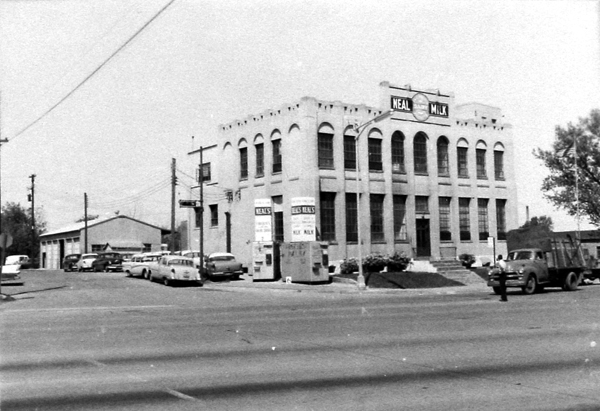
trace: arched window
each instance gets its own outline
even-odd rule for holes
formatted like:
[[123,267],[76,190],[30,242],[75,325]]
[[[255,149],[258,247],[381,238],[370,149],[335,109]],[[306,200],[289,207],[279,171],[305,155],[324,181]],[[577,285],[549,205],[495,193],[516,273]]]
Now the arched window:
[[449,145],[449,142],[447,138],[441,135],[437,142],[437,149],[438,171],[438,176],[449,176],[449,153],[448,149]]
[[369,167],[369,171],[373,172],[378,172],[383,170],[382,143],[382,136],[381,132],[377,129],[373,129],[369,132],[368,141],[368,149]]
[[458,178],[469,178],[468,167],[468,143],[466,139],[462,138],[458,141],[457,148],[457,162]]
[[494,147],[494,170],[495,180],[505,180],[504,169],[504,146],[500,143],[496,143]]
[[405,138],[402,132],[398,131],[395,131],[392,136],[391,143],[391,149],[392,171],[394,173],[405,173],[404,145]]
[[427,174],[427,136],[424,132],[419,132],[415,135],[413,144],[414,158],[414,170],[416,174]]
[[486,162],[486,154],[487,148],[486,143],[480,140],[477,144],[476,149],[476,157],[477,179],[487,179]]
[[334,135],[334,129],[330,124],[324,123],[319,127],[318,134],[318,165],[320,169],[334,169],[334,141],[333,143]]
[[262,135],[258,134],[254,140],[255,153],[256,163],[256,177],[264,177],[264,140]]
[[240,180],[244,180],[248,178],[248,154],[247,143],[245,139],[241,139],[238,145],[239,153],[240,175]]
[[356,170],[356,133],[352,127],[347,127],[344,133],[344,169],[349,170]]
[[272,173],[274,174],[282,172],[282,164],[281,141],[281,134],[277,129],[271,134],[272,154]]

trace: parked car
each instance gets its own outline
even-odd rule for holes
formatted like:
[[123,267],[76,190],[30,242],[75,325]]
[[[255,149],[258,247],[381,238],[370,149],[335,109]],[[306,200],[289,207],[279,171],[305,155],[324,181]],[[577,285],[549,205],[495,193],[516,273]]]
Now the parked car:
[[5,258],[5,265],[19,265],[21,268],[26,269],[31,267],[31,262],[28,256],[26,255],[12,255]]
[[76,265],[77,265],[77,271],[81,272],[84,271],[88,270],[92,270],[92,265],[93,261],[97,258],[98,254],[96,253],[84,253],[79,260]]
[[11,264],[9,265],[4,265],[2,268],[2,273],[0,277],[0,283],[3,285],[22,285],[25,283],[20,276],[20,264]]
[[241,263],[236,261],[236,259],[234,255],[230,253],[216,252],[208,255],[205,266],[206,276],[210,279],[222,278],[231,279],[231,278],[238,279],[243,272]]
[[81,254],[77,253],[79,254],[70,254],[65,256],[62,264],[64,272],[75,271],[77,270],[77,263],[80,259],[81,258]]
[[199,270],[195,267],[192,259],[187,257],[171,255],[166,255],[161,257],[158,263],[158,270],[155,270],[150,273],[150,281],[161,281],[167,286],[171,286],[178,282],[193,282],[200,285],[202,284]]
[[199,268],[201,263],[200,255],[200,251],[186,250],[182,250],[180,255],[190,258],[192,258],[194,262],[194,265]]
[[92,263],[92,270],[96,272],[102,271],[106,272],[115,271],[122,271],[122,265],[123,259],[120,253],[112,251],[108,251],[99,253],[96,259]]
[[147,270],[145,275],[144,273],[144,278],[151,280],[151,276],[152,272],[158,272],[158,265],[160,258],[164,255],[160,252],[151,252],[144,254],[144,261],[147,266]]
[[154,255],[146,253],[134,254],[131,259],[123,262],[123,272],[125,272],[127,277],[138,276],[144,278],[148,278],[149,264],[153,261],[158,261],[160,255]]

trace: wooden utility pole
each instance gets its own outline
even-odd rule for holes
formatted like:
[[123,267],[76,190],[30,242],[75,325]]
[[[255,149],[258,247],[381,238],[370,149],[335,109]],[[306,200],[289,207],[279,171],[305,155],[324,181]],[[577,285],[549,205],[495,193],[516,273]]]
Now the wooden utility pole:
[[[35,180],[36,174],[30,175],[31,183],[31,219],[32,223],[31,228],[31,237],[32,235],[31,242],[32,240],[31,247],[31,253],[35,250],[36,239],[35,210]],[[31,255],[32,260],[36,256]]]
[[176,251],[175,248],[175,224],[176,190],[177,183],[176,170],[176,159],[172,157],[172,176],[171,180],[172,182],[171,187],[172,185],[171,200],[171,220],[170,251],[172,254]]
[[88,218],[87,214],[88,206],[88,200],[87,193],[84,193],[84,249],[83,253],[87,253],[88,251]]

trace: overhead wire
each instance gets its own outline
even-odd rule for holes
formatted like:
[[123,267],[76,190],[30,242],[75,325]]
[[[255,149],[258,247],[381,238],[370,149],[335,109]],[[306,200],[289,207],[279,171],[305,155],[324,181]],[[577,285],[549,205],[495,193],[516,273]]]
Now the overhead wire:
[[158,12],[130,37],[94,70],[88,75],[76,86],[57,102],[53,105],[35,120],[25,127],[12,137],[13,140],[21,135],[44,118],[70,97],[106,65],[111,60],[130,43],[155,20],[170,6],[176,1],[174,0],[170,0],[166,5],[161,8]]

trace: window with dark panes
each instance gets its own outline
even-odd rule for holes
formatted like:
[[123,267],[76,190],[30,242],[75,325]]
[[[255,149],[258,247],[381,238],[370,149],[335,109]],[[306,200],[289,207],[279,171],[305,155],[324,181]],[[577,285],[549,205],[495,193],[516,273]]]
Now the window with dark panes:
[[393,206],[394,228],[394,241],[407,241],[406,212],[406,196],[402,195],[393,195]]
[[346,194],[345,200],[346,206],[346,242],[358,242],[358,232],[357,221],[358,217],[357,212],[357,201],[356,194],[350,194]]
[[479,240],[484,241],[489,237],[488,204],[488,199],[478,199],[478,222]]
[[256,155],[256,177],[263,177],[264,175],[264,144],[260,143],[255,145]]
[[416,196],[415,199],[415,212],[418,214],[428,214],[429,212],[429,198],[426,196]]
[[452,241],[451,230],[451,197],[439,197],[439,215],[440,237],[440,241]]
[[460,241],[471,241],[470,224],[470,198],[459,198],[459,217]]
[[369,171],[383,171],[382,160],[382,139],[369,138],[368,141]]
[[480,179],[486,179],[487,177],[486,166],[486,150],[484,149],[476,149],[476,156],[477,178]]
[[497,236],[498,240],[506,240],[506,200],[502,199],[496,199],[496,216],[497,232]]
[[347,170],[356,170],[356,141],[354,136],[344,135],[344,168]]
[[333,135],[325,133],[318,133],[318,164],[319,168],[324,169],[334,169],[334,160],[333,139]]
[[209,182],[211,179],[211,164],[210,162],[208,163],[203,163],[201,169],[202,170],[201,174],[199,170],[197,170],[197,176],[196,180],[201,183],[200,177],[202,177],[202,181],[205,182]]
[[392,171],[394,173],[405,173],[404,143],[404,136],[401,132],[397,131],[393,133],[391,143],[391,149]]
[[501,151],[494,151],[494,165],[495,179],[498,180],[505,180],[504,169],[504,165],[503,154],[505,154]]
[[371,241],[385,241],[384,228],[384,195],[375,194],[371,194],[370,197],[371,228]]
[[414,145],[413,149],[414,153],[414,172],[418,174],[427,174],[427,140],[426,136],[419,132],[414,139]]
[[282,162],[281,145],[281,141],[282,140],[278,139],[272,141],[272,172],[275,173],[280,173],[282,170]]
[[447,139],[443,137],[439,137],[437,144],[437,149],[438,171],[438,176],[449,176],[449,153],[448,148],[449,144]]
[[457,147],[457,161],[458,177],[467,178],[469,177],[468,168],[468,148],[462,147]]
[[209,208],[210,206],[211,227],[217,227],[218,225],[218,205],[210,205]]
[[284,228],[283,213],[282,211],[278,211],[273,213],[274,217],[274,240],[280,242],[284,241]]
[[240,179],[247,179],[248,177],[248,155],[247,148],[244,147],[239,149],[240,157]]
[[336,212],[335,207],[335,200],[336,194],[328,192],[320,192],[320,206],[321,236],[321,241],[335,241],[336,237],[335,228],[335,216]]

